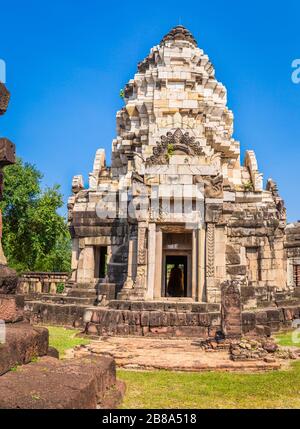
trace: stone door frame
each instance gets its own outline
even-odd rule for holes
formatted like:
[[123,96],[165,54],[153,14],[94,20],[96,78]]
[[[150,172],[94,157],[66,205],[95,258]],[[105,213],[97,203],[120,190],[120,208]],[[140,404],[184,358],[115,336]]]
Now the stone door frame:
[[[147,285],[146,300],[166,300],[170,299],[163,296],[162,291],[162,277],[163,255],[163,232],[172,232],[172,226],[168,226],[161,224],[151,223],[149,226],[148,261],[147,278]],[[191,281],[192,293],[190,294],[190,298],[177,298],[177,300],[185,300],[189,299],[195,302],[206,302],[206,229],[204,224],[198,229],[190,230],[186,230],[184,225],[176,227],[181,228],[182,232],[191,232],[192,246],[191,269]],[[174,231],[176,231],[175,226]]]

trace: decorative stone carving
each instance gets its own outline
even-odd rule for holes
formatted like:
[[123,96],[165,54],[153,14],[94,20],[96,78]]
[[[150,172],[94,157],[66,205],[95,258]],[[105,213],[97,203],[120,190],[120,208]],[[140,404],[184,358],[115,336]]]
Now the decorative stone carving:
[[279,195],[278,186],[276,182],[272,179],[268,179],[266,189],[267,191],[271,192],[274,197],[278,197]]
[[137,289],[143,289],[145,285],[146,277],[146,266],[138,266],[137,269],[137,274],[136,276],[134,288]]
[[220,174],[214,178],[207,180],[209,179],[204,180],[205,186],[205,197],[208,198],[216,198],[218,199],[223,198],[223,176]]
[[235,281],[225,281],[221,286],[222,308],[222,326],[224,334],[228,337],[240,337],[242,333],[241,318],[241,300],[239,283]]
[[147,166],[160,165],[167,165],[169,162],[169,158],[168,149],[171,148],[173,153],[179,151],[191,156],[200,156],[204,154],[203,150],[199,143],[195,142],[195,137],[190,136],[188,132],[184,133],[178,128],[174,133],[168,132],[166,136],[161,136],[161,143],[158,142],[156,147],[153,150],[153,156],[147,159],[146,164]]
[[84,190],[84,184],[83,177],[82,175],[78,175],[73,177],[72,186],[72,192],[75,194],[79,193],[83,188]]
[[207,223],[207,233],[206,237],[207,249],[206,273],[207,277],[213,278],[215,275],[215,225],[211,223]]
[[138,229],[138,262],[137,260],[138,265],[145,265],[146,263],[146,234],[147,230],[146,227],[142,227]]

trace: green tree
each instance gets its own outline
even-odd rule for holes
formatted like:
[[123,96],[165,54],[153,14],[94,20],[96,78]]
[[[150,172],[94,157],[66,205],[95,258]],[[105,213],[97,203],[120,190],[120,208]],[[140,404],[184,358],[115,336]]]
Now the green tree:
[[3,220],[3,247],[10,266],[19,271],[70,271],[71,249],[71,242],[66,220],[56,211],[64,204],[58,185],[51,188],[42,189],[41,184],[42,175],[33,164],[24,163],[18,158],[16,164],[5,169],[4,182],[4,196],[1,204]]

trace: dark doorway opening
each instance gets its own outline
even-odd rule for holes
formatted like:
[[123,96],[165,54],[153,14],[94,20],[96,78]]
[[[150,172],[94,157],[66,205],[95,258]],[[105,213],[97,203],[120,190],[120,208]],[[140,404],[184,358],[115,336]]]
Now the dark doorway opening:
[[107,273],[107,247],[103,247],[105,246],[99,248],[99,253],[98,272],[98,278],[103,279],[106,277]]
[[188,297],[188,284],[187,280],[188,274],[188,256],[171,256],[166,256],[165,275],[166,283],[165,288],[167,297]]

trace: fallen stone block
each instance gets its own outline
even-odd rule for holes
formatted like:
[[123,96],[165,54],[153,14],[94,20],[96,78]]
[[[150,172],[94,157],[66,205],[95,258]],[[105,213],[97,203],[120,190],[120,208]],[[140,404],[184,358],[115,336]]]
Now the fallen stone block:
[[116,373],[114,360],[109,357],[89,356],[78,359],[60,361],[50,357],[41,358],[38,362],[23,366],[0,377],[0,409],[81,409],[114,408],[120,403],[125,386],[116,381]]
[[22,322],[15,324],[6,324],[6,339],[4,344],[0,344],[0,375],[4,374],[12,368],[21,365],[29,363],[35,358],[47,355],[48,351],[48,344],[49,334],[47,328],[33,328],[29,323]]

